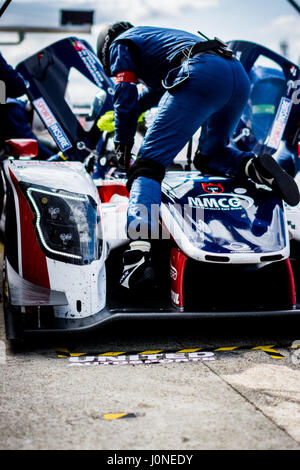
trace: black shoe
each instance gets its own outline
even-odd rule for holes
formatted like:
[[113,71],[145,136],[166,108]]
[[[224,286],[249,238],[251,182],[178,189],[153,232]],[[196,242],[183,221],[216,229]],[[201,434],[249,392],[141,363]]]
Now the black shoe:
[[194,167],[203,174],[209,174],[208,161],[208,160],[207,156],[203,156],[200,149],[197,149],[194,156],[193,161]]
[[140,290],[138,291],[154,286],[155,282],[155,275],[152,267],[150,251],[151,246],[149,242],[141,241],[130,242],[130,248],[123,253],[123,265],[124,263],[123,272],[120,281],[120,286],[131,291]]
[[245,167],[245,174],[249,177],[256,183],[265,185],[271,188],[290,206],[296,206],[300,200],[299,190],[294,178],[282,169],[271,155],[267,154],[262,155],[248,161]]

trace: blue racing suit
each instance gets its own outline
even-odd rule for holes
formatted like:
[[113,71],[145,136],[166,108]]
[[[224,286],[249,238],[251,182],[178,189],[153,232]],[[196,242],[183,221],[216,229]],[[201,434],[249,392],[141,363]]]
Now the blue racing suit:
[[[167,168],[197,130],[202,126],[202,131],[199,144],[209,172],[237,176],[240,172],[242,160],[255,155],[250,152],[242,152],[227,146],[241,115],[248,98],[250,89],[249,79],[241,63],[236,58],[226,59],[212,52],[198,54],[181,63],[182,51],[203,40],[200,37],[184,31],[173,29],[142,26],[132,28],[117,37],[110,46],[110,74],[116,78],[116,86],[114,98],[115,120],[115,143],[132,144],[139,113],[152,106],[158,106],[158,113],[153,123],[147,132],[139,152],[139,159],[150,160]],[[131,223],[150,224],[151,204],[159,205],[161,198],[160,182],[145,176],[139,176],[132,182],[127,218],[128,228]],[[136,85],[138,79],[148,87],[139,99]],[[138,210],[141,204],[147,208],[147,214]]]
[[[10,98],[15,98],[20,96],[26,93],[26,87],[25,82],[22,76],[11,66],[6,62],[1,53],[0,54],[0,80],[5,83],[6,92],[6,96]],[[7,133],[7,127],[9,119],[10,112],[10,108],[7,104],[3,104],[0,108],[1,127],[0,134],[0,140],[4,140],[10,137]]]
[[26,87],[25,82],[23,78],[13,67],[9,65],[3,57],[0,52],[0,80],[4,81],[6,88],[6,96],[13,98],[18,97],[26,93]]
[[[21,75],[8,64],[0,53],[0,81],[4,82],[5,86],[5,95],[12,98],[20,96],[26,93],[26,88],[25,83]],[[0,121],[1,125],[0,130],[0,151],[2,145],[7,137],[6,132],[6,127],[9,113],[6,104],[0,104]],[[0,177],[0,217],[1,217],[3,206],[3,195],[4,193],[2,177]]]
[[[5,83],[7,100],[5,105],[0,106],[1,130],[0,131],[0,141],[12,138],[25,138],[38,140],[31,128],[28,121],[26,106],[21,100],[15,99],[20,96],[26,94],[26,85],[22,75],[17,72],[13,67],[8,64],[0,53],[0,80]],[[38,157],[42,159],[50,157],[53,153],[49,149],[39,142],[38,143],[39,150]]]

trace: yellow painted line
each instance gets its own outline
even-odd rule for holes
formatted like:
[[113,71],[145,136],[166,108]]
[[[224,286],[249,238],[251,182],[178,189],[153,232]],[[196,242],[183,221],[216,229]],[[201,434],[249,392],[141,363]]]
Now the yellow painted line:
[[251,348],[251,349],[256,350],[261,350],[267,352],[278,352],[273,349],[275,345],[268,345],[264,346],[259,346]]
[[[55,351],[58,357],[77,357],[86,355],[105,356],[118,357],[116,356],[133,354],[138,355],[154,355],[160,353],[166,353],[171,352],[163,349],[155,350],[146,350],[141,352],[137,352],[131,353],[127,351],[120,351],[116,352],[110,351],[103,353],[89,353],[85,352],[79,353],[72,353],[66,348],[55,348]],[[260,350],[267,353],[271,357],[275,359],[281,359],[286,357],[275,349],[276,345],[263,345],[250,348],[252,350]],[[244,347],[238,346],[231,346],[227,347],[220,347],[212,350],[215,352],[228,351],[232,351],[238,349],[242,351]],[[186,348],[176,351],[176,353],[192,353],[203,350],[205,348]],[[300,348],[300,343],[295,343],[288,347],[295,349]]]
[[[55,351],[58,357],[69,357],[70,355],[70,353],[68,349],[64,348],[55,348]],[[63,354],[60,354],[61,353]]]
[[[258,346],[251,349],[256,350],[261,350],[269,354],[272,358],[277,359],[281,359],[286,357],[280,354],[282,353],[280,353],[276,350],[274,348],[275,345],[267,345],[265,346]],[[275,354],[275,355],[272,354],[276,353]]]
[[155,354],[165,351],[163,350],[148,350],[150,351],[144,351],[137,354],[141,355]]
[[199,351],[203,348],[195,348],[193,349],[183,349],[176,352],[178,353],[190,353]]
[[86,355],[86,353],[70,353],[70,356],[73,357],[77,357]]
[[104,414],[104,419],[109,420],[115,420],[123,417],[127,415],[129,413],[120,413],[116,414]]
[[87,354],[85,353],[72,353],[66,348],[56,348],[55,350],[57,354],[58,357],[72,357],[83,356]]
[[118,356],[124,354],[126,354],[126,352],[105,352],[107,353],[102,353],[96,355],[98,356]]
[[8,284],[6,280],[4,283],[4,293],[7,298],[8,298]]

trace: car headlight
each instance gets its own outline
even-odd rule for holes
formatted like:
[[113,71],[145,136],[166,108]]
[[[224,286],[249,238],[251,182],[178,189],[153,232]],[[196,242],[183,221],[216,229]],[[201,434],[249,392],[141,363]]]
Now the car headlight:
[[38,240],[41,247],[48,257],[76,264],[90,264],[94,259],[99,259],[101,251],[101,238],[99,217],[97,213],[97,204],[91,196],[87,195],[74,193],[63,190],[58,190],[36,185],[32,186],[25,183],[20,183],[20,186],[24,193],[33,211],[35,218],[35,228]]

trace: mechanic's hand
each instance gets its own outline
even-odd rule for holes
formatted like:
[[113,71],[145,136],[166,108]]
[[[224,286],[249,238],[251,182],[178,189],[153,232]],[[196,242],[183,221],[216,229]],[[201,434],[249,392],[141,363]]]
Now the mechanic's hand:
[[122,171],[126,172],[129,168],[131,160],[131,151],[133,144],[124,144],[115,142],[115,150],[118,163],[118,167],[120,171]]

